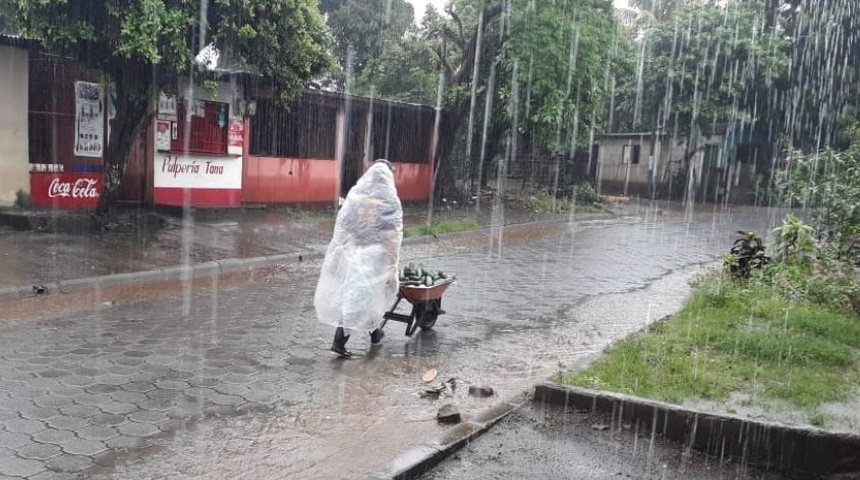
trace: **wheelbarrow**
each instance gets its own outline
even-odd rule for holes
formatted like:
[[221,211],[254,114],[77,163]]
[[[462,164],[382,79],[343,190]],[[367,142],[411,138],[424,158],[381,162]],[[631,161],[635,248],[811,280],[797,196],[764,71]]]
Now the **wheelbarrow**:
[[[411,282],[401,283],[396,301],[390,310],[384,314],[383,324],[378,328],[383,329],[388,320],[392,320],[406,324],[405,336],[411,336],[419,326],[423,330],[431,329],[435,324],[439,315],[446,313],[441,307],[441,298],[446,289],[453,283],[455,279],[446,279],[429,286],[425,286],[417,282]],[[413,305],[409,315],[396,313],[397,308],[403,299]]]

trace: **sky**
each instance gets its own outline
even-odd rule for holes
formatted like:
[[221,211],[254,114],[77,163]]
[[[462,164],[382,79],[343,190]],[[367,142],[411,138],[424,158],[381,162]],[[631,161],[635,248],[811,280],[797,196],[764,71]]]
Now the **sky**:
[[[447,0],[406,0],[415,7],[415,19],[420,22],[420,20],[423,16],[426,5],[431,4],[435,6],[438,11],[443,11],[444,6],[447,2]],[[627,6],[627,0],[614,0],[613,3],[617,7]]]
[[416,21],[420,22],[420,20],[423,16],[426,5],[431,4],[439,11],[442,11],[447,0],[406,0],[414,6],[415,10],[415,17]]

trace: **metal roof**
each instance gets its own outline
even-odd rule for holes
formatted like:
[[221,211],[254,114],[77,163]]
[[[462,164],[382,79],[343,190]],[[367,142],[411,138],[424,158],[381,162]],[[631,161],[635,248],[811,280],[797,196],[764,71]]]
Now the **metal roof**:
[[0,45],[20,48],[25,49],[36,47],[40,44],[37,41],[14,35],[0,34]]
[[[613,133],[606,133],[597,135],[597,138],[645,138],[650,137],[655,134],[652,132],[626,133],[615,132]],[[664,132],[658,133],[655,135],[664,136],[667,134]]]

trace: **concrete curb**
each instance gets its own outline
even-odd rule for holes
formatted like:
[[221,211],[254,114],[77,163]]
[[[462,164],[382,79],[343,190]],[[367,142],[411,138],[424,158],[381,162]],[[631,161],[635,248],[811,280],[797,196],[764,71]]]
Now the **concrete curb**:
[[437,438],[411,448],[381,468],[363,477],[366,480],[411,480],[419,477],[430,470],[446,458],[473,440],[486,432],[501,420],[521,406],[523,402],[508,400],[482,411],[470,419],[449,429]]
[[[324,253],[312,251],[247,258],[231,258],[186,266],[179,265],[148,270],[56,281],[42,284],[45,288],[43,293],[37,295],[33,289],[34,285],[23,285],[8,287],[0,287],[0,302],[32,298],[43,295],[59,293],[75,293],[98,288],[108,288],[141,283],[175,281],[185,278],[209,278],[213,276],[291,264],[306,260],[316,260],[324,257]],[[620,220],[611,215],[599,214],[599,217],[575,222],[579,226],[591,226],[615,223]],[[500,226],[490,226],[482,229],[444,234],[439,236],[448,239],[466,238],[471,235],[487,234]],[[555,219],[549,220],[504,225],[504,228],[519,229],[527,229],[536,225],[568,222],[568,220]],[[404,238],[403,245],[413,245],[431,243],[438,240],[431,236]]]
[[673,405],[625,395],[550,384],[541,384],[536,387],[533,402],[557,405],[578,410],[599,411],[611,414],[615,425],[628,424],[638,425],[651,432],[717,458],[729,458],[792,478],[804,479],[845,478],[860,478],[860,436],[827,432],[823,430],[756,421],[740,417],[701,412]]

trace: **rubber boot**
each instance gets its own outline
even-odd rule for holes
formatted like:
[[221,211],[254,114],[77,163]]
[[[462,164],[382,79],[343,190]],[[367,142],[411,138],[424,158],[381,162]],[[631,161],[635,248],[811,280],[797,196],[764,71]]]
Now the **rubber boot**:
[[332,345],[330,350],[334,353],[343,358],[350,357],[352,353],[345,349],[346,342],[349,340],[349,335],[346,335],[343,327],[337,327]]

